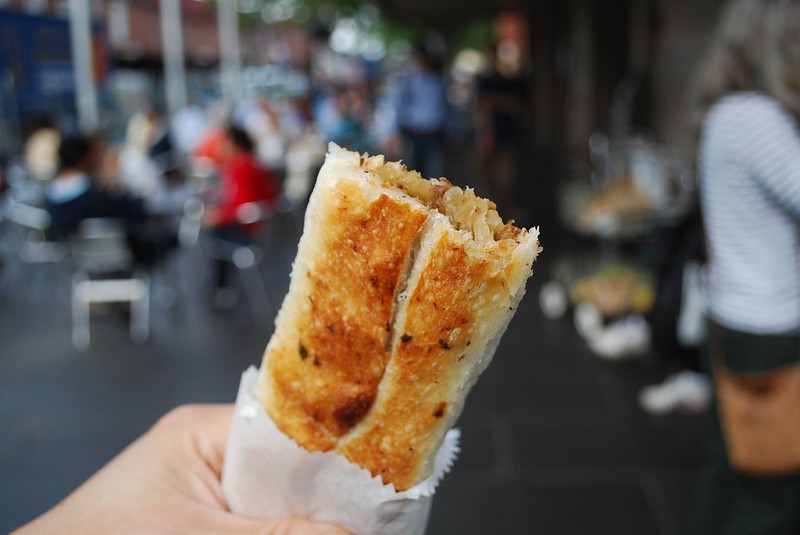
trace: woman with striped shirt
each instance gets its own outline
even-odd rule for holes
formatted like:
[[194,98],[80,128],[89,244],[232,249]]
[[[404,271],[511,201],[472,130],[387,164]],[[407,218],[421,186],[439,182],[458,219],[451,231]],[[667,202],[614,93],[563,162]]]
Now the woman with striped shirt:
[[[734,0],[727,5],[698,78],[696,93],[696,121],[700,128],[698,168],[708,254],[708,309],[713,334],[712,354],[724,354],[726,368],[743,378],[779,368],[800,360],[800,202],[800,0]],[[707,448],[708,461],[701,474],[691,532],[699,534],[786,534],[800,531],[800,473],[770,478],[747,475],[731,467],[716,412],[712,419]]]

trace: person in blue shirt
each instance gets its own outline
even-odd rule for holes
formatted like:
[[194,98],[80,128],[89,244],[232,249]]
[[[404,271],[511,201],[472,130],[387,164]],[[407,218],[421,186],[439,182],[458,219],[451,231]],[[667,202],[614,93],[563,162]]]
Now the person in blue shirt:
[[445,80],[442,72],[441,63],[427,46],[420,44],[416,47],[415,64],[403,78],[395,99],[396,123],[403,143],[403,161],[411,169],[417,170],[426,178],[437,178],[443,176],[445,172],[446,129],[449,112]]

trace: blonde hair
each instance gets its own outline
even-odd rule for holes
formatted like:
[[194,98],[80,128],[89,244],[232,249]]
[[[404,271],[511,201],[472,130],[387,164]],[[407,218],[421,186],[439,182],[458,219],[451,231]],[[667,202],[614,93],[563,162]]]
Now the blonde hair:
[[730,93],[745,91],[757,91],[767,94],[779,102],[800,120],[800,0],[732,0],[726,5],[697,75],[692,93],[692,123],[699,130],[709,108],[719,99]]

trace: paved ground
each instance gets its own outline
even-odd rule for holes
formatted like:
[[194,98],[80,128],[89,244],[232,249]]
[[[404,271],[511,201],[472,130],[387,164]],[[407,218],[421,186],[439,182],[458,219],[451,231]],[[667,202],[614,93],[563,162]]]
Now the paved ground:
[[[676,535],[686,520],[691,487],[697,465],[702,418],[693,416],[649,417],[639,411],[634,400],[639,386],[664,378],[667,367],[644,368],[640,363],[610,364],[590,356],[568,321],[552,322],[541,317],[535,299],[540,269],[492,364],[473,391],[459,425],[463,431],[463,453],[437,494],[428,533],[632,534]],[[233,402],[242,370],[258,361],[273,328],[267,323],[259,326],[244,303],[226,314],[210,310],[202,294],[204,259],[189,253],[165,279],[180,289],[179,304],[169,309],[154,307],[151,340],[144,346],[133,345],[127,337],[125,317],[118,312],[94,319],[91,350],[79,353],[70,345],[68,275],[65,268],[40,268],[32,272],[11,262],[0,275],[0,532],[6,532],[45,511],[153,423],[165,411],[184,402]],[[286,226],[278,231],[263,269],[272,296],[279,301],[286,289],[294,239]]]

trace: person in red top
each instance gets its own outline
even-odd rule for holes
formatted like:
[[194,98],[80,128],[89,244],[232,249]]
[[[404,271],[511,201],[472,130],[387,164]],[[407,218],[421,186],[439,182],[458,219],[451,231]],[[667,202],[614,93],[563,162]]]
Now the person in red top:
[[[220,201],[216,207],[206,209],[206,224],[211,227],[212,235],[224,245],[229,244],[233,247],[251,244],[253,237],[263,223],[246,221],[252,213],[243,212],[242,206],[251,203],[257,203],[264,209],[271,209],[277,203],[279,188],[273,174],[260,166],[253,153],[254,143],[247,132],[237,127],[230,127],[227,131],[225,147],[227,155],[221,174]],[[229,262],[216,260],[216,293],[214,299],[218,306],[225,306],[236,299],[228,285]]]
[[192,157],[203,162],[204,165],[212,169],[216,169],[223,166],[226,160],[226,156],[224,148],[227,142],[227,132],[224,128],[215,126],[207,131],[192,154]]

